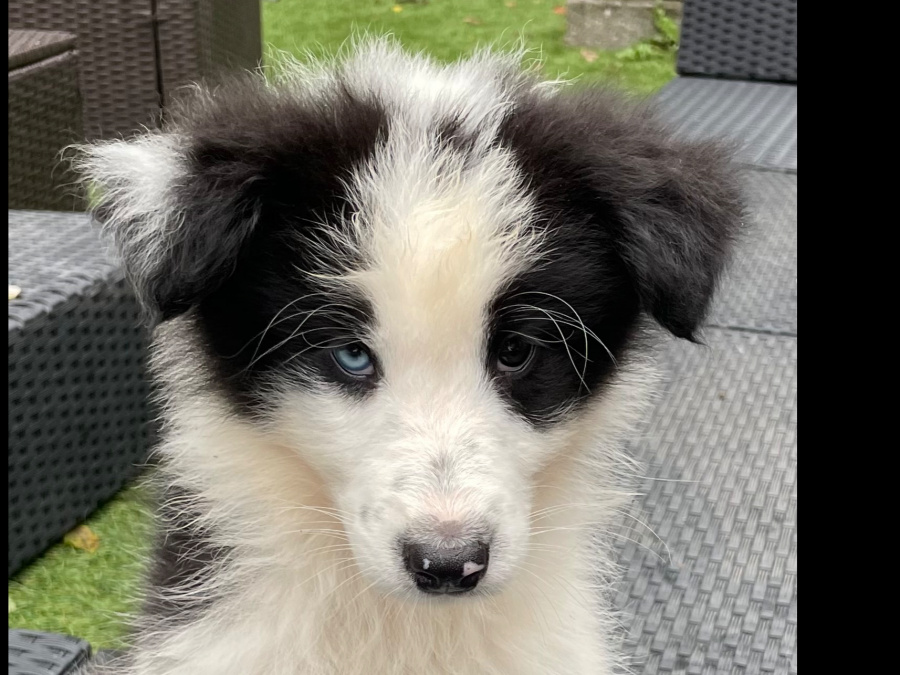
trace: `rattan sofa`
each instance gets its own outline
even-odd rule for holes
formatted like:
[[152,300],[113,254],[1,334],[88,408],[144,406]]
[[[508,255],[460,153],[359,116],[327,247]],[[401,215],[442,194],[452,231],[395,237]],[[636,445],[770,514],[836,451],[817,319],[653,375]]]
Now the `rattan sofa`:
[[86,215],[51,212],[85,206],[75,193],[72,179],[58,153],[73,140],[123,135],[159,121],[165,103],[177,88],[191,81],[217,77],[221,71],[257,67],[261,56],[259,0],[112,0],[81,2],[13,0],[9,5],[10,39],[10,206],[21,210],[9,211],[9,282],[22,288],[21,297],[9,303],[9,576],[48,547],[118,491],[148,457],[148,389],[142,372],[147,337],[133,296]]
[[9,247],[8,278],[22,293],[8,304],[8,576],[53,544],[117,492],[146,463],[153,431],[148,403],[149,388],[144,371],[148,333],[142,321],[137,303],[120,270],[87,214],[38,211],[9,211],[8,224]]
[[78,80],[78,58],[75,35],[63,32],[24,30],[10,30],[8,34],[9,60],[8,100],[8,208],[24,209],[78,210],[85,206],[74,187],[74,177],[60,157],[61,149],[83,137],[81,101]]
[[67,31],[77,36],[80,64],[80,78],[85,133],[88,139],[108,138],[133,132],[143,125],[151,126],[157,124],[165,106],[177,89],[191,82],[215,77],[223,70],[254,69],[261,60],[260,0],[96,0],[91,2],[64,0],[11,0],[8,9],[9,28],[16,29]]

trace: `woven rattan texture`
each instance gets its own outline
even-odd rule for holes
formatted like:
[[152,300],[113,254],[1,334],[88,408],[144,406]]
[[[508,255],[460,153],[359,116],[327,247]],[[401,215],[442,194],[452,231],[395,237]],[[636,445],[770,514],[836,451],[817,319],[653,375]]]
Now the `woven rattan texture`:
[[685,75],[699,75],[741,80],[763,80],[795,83],[797,79],[797,0],[685,0],[684,7],[678,61],[678,73]]
[[9,675],[67,675],[74,672],[87,659],[91,652],[90,645],[83,640],[63,635],[18,629],[9,629],[8,633]]
[[64,0],[11,0],[8,7],[9,27],[17,29],[57,30],[77,33],[85,132],[88,138],[108,138],[134,131],[141,124],[152,124],[159,113],[153,24],[150,0],[99,0],[87,3]]
[[796,402],[796,338],[708,328],[706,349],[685,343],[671,344],[665,356],[667,386],[645,428],[633,445],[633,453],[646,464],[645,494],[636,504],[621,537],[621,563],[625,573],[615,600],[628,631],[627,647],[635,673],[702,675],[788,675],[797,673]]
[[259,0],[207,0],[192,6],[179,0],[158,0],[159,36],[161,51],[161,69],[167,102],[178,93],[178,88],[199,79],[209,80],[233,70],[252,70],[259,65],[261,58],[261,22]]
[[[103,0],[87,3],[64,0],[12,0],[8,11],[10,27],[18,29],[63,30],[77,33],[81,64],[85,134],[92,139],[131,134],[143,125],[155,126],[160,118],[160,98],[170,99],[182,85],[210,76],[226,63],[233,67],[253,68],[260,60],[261,44],[259,0],[155,0]],[[159,63],[156,46],[157,38],[160,46]]]
[[[8,201],[10,208],[27,209],[76,210],[84,207],[74,183],[74,176],[65,163],[60,161],[60,152],[68,145],[82,136],[81,102],[78,86],[78,56],[71,48],[72,38],[55,32],[52,39],[30,30],[27,34],[10,30],[10,47],[15,49],[16,58],[10,61],[31,63],[9,71],[8,93]],[[46,56],[35,62],[35,53]],[[33,40],[34,49],[29,48],[29,40]]]
[[793,335],[797,334],[797,175],[772,172],[751,172],[745,175],[748,212],[746,233],[738,248],[733,266],[724,279],[708,323],[714,326],[733,327]]
[[22,288],[20,299],[8,302],[8,393],[9,397],[8,478],[8,575],[59,539],[120,489],[146,459],[151,438],[147,400],[149,391],[144,369],[148,333],[140,321],[138,305],[116,266],[106,257],[103,245],[86,215],[42,212],[9,211],[9,282]]
[[51,31],[28,31],[8,30],[9,71],[74,49],[76,40],[74,35],[70,33]]
[[690,138],[726,139],[735,142],[739,149],[739,160],[750,167],[786,171],[797,171],[797,87],[793,85],[728,81],[678,77],[664,87],[657,98],[657,103],[666,120]]

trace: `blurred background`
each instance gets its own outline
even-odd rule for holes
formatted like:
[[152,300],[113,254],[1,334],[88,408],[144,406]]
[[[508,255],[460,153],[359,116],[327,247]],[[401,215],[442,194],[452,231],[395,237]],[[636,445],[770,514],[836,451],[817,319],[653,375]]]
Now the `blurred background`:
[[[97,648],[123,648],[125,619],[139,603],[139,579],[153,538],[148,493],[142,485],[155,432],[144,369],[147,334],[128,288],[85,215],[91,196],[80,191],[62,159],[71,142],[121,137],[162,123],[166,107],[188,83],[274,63],[288,54],[303,59],[331,53],[360,32],[391,33],[407,47],[449,62],[487,44],[529,47],[544,76],[607,82],[637,96],[654,96],[674,127],[690,137],[722,137],[738,141],[756,221],[763,224],[730,279],[710,325],[722,331],[722,352],[747,354],[748,363],[674,354],[671,369],[684,379],[694,375],[718,397],[709,405],[677,412],[680,438],[694,429],[718,429],[724,410],[745,420],[729,432],[746,455],[726,455],[731,466],[703,474],[705,458],[686,464],[649,444],[642,457],[663,477],[699,472],[713,481],[698,498],[713,516],[681,530],[679,492],[660,493],[639,508],[651,512],[650,524],[671,531],[672,545],[661,568],[658,536],[629,533],[622,564],[633,573],[619,604],[634,618],[630,633],[649,673],[729,663],[741,672],[796,672],[795,504],[796,220],[796,0],[263,0],[11,0],[9,7],[9,626],[80,636]],[[769,555],[762,591],[747,599],[738,625],[707,611],[735,568],[758,574],[752,546],[761,535],[760,556]],[[707,499],[719,480],[728,483],[722,498],[736,504],[738,523],[764,523],[766,532],[716,530],[730,512]],[[759,579],[747,577],[722,592],[742,605]],[[685,606],[666,604],[689,593],[695,584],[702,600],[679,625]],[[692,567],[692,548],[721,553],[712,566]],[[751,372],[757,390],[714,378]],[[679,640],[658,641],[674,625],[688,626]],[[699,441],[683,450],[683,457],[706,457]],[[670,394],[690,402],[690,390]],[[746,468],[745,481],[727,482]],[[716,537],[738,543],[719,548]]]

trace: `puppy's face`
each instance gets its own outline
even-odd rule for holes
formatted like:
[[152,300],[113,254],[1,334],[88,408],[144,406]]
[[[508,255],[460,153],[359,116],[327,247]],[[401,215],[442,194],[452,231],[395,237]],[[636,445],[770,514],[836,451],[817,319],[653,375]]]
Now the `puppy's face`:
[[214,366],[217,385],[239,415],[278,436],[324,478],[362,570],[386,591],[465,594],[499,589],[521,568],[528,549],[532,493],[542,470],[558,459],[584,453],[602,432],[604,407],[623,397],[623,377],[643,313],[651,315],[677,336],[690,338],[702,319],[739,213],[735,189],[715,148],[673,144],[645,118],[620,111],[596,93],[562,95],[531,80],[506,59],[490,56],[445,69],[376,42],[337,67],[298,72],[274,87],[248,81],[201,97],[182,112],[168,132],[90,149],[83,167],[104,189],[101,216],[114,227],[128,272],[144,302],[164,320],[189,311]]
[[328,482],[362,568],[388,588],[447,593],[490,590],[504,584],[527,553],[532,484],[541,470],[560,453],[577,451],[571,439],[590,417],[590,392],[600,393],[624,352],[638,313],[638,302],[623,265],[597,237],[549,232],[537,196],[530,190],[514,148],[495,145],[464,153],[442,145],[438,136],[413,144],[388,132],[363,165],[350,170],[343,211],[333,210],[300,233],[289,227],[278,237],[260,237],[249,261],[198,309],[214,353],[236,355],[224,366],[251,409],[283,433]]

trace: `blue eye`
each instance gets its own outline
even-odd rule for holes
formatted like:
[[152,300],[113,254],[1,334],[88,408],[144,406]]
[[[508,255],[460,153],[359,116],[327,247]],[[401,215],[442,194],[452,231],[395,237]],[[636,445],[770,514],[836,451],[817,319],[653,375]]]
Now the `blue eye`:
[[362,344],[358,343],[352,343],[332,350],[332,356],[339,367],[349,374],[356,377],[369,376],[374,374],[374,368],[370,354]]

